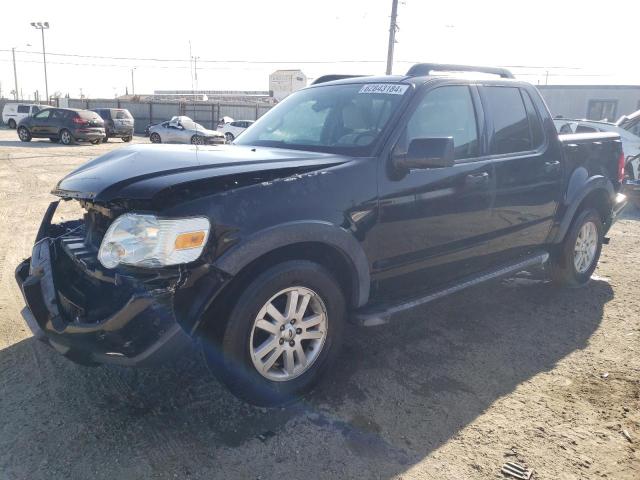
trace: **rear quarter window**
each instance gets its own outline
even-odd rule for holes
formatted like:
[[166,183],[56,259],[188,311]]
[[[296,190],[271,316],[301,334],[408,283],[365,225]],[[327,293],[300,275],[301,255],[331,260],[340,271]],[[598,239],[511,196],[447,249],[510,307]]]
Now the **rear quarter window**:
[[26,113],[26,114],[30,113],[30,107],[26,105],[19,105],[17,108],[17,112],[20,113]]
[[114,119],[129,119],[133,118],[128,110],[124,109],[112,109],[111,112],[111,117]]

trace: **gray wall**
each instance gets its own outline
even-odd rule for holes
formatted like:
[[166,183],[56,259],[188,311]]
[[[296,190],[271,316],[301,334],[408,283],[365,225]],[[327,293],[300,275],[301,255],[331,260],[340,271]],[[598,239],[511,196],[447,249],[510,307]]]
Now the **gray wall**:
[[[594,86],[569,85],[565,86],[537,86],[554,116],[561,115],[567,118],[588,118],[589,101],[594,100],[612,100],[616,102],[614,118],[609,118],[608,121],[614,121],[622,115],[632,113],[640,108],[640,86]],[[596,121],[600,118],[591,118]]]

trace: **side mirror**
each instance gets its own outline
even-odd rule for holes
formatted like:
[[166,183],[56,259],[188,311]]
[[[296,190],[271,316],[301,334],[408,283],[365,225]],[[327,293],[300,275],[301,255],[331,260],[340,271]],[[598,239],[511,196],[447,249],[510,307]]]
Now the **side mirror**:
[[392,162],[395,168],[403,170],[452,167],[455,163],[454,156],[454,142],[452,137],[435,137],[431,138],[419,138],[411,140],[407,153],[398,155],[393,153]]

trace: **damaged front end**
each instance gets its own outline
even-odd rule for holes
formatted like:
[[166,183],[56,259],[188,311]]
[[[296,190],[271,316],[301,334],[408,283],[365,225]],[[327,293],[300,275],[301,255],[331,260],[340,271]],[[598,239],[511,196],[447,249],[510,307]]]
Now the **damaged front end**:
[[23,315],[34,335],[74,361],[85,364],[106,363],[135,366],[153,364],[176,355],[191,343],[190,328],[208,306],[202,302],[196,302],[193,297],[205,287],[211,299],[228,280],[204,264],[193,265],[188,268],[184,265],[158,268],[131,268],[125,266],[107,270],[98,260],[100,243],[109,226],[120,212],[82,201],[86,212],[82,220],[53,224],[52,219],[59,202],[53,202],[48,208],[37,236],[31,257],[20,264],[16,270],[16,279],[22,291],[26,304]]

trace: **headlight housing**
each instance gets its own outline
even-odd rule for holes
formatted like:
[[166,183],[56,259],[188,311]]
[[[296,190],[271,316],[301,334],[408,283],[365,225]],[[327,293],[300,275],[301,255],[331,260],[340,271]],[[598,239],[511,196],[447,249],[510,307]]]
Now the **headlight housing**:
[[187,263],[196,260],[201,254],[209,236],[210,224],[209,219],[202,217],[196,217],[176,219],[161,219],[153,215],[128,213],[121,215],[109,227],[102,241],[98,255],[98,259],[105,268],[114,268],[120,264],[147,267],[159,267]]

